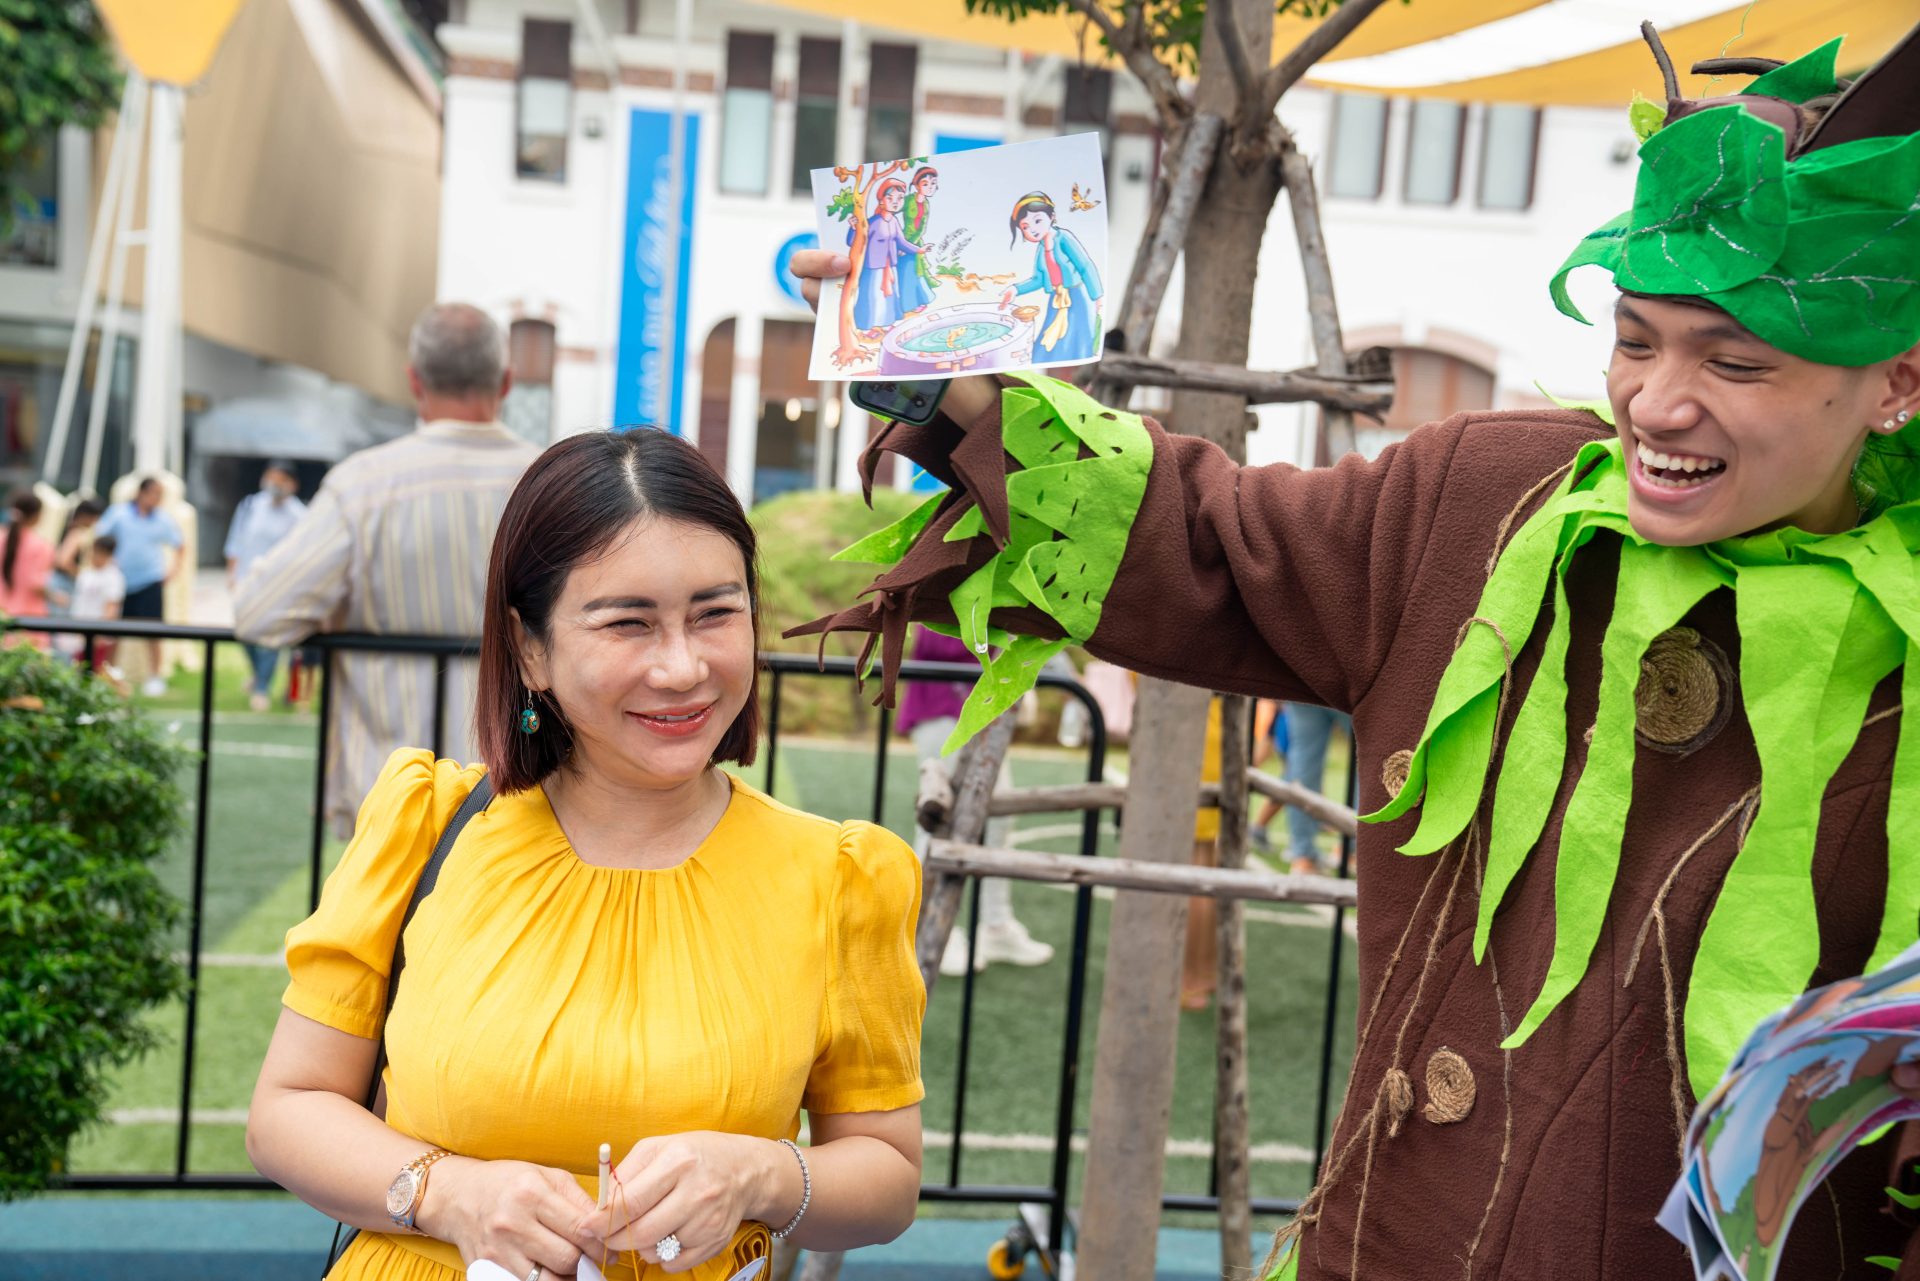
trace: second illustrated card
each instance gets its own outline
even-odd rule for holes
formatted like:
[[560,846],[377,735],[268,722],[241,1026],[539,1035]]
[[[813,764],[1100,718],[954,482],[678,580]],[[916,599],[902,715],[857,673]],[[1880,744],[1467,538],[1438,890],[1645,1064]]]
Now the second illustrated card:
[[821,295],[809,376],[818,381],[936,379],[999,371],[1082,364],[1098,359],[1106,326],[1108,225],[1104,174],[1097,135],[1089,133],[1018,144],[812,170],[811,179],[822,248],[847,252],[852,267],[844,282],[828,282]]

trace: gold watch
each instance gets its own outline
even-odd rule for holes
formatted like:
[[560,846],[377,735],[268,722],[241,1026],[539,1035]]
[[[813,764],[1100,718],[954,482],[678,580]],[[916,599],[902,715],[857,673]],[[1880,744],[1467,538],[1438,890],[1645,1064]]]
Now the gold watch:
[[402,1231],[419,1234],[420,1230],[415,1225],[415,1219],[424,1198],[429,1168],[440,1159],[453,1154],[449,1150],[437,1148],[422,1154],[403,1166],[390,1185],[386,1194],[386,1210],[390,1219]]

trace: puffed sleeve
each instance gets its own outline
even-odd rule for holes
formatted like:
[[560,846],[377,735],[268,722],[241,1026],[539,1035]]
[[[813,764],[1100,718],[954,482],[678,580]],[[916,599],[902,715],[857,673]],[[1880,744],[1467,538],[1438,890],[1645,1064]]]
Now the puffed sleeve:
[[398,932],[415,885],[442,831],[481,775],[481,767],[434,759],[431,751],[401,748],[392,754],[360,807],[354,835],[339,864],[326,881],[317,911],[287,933],[285,949],[291,980],[282,998],[286,1008],[337,1030],[368,1039],[378,1037],[384,1016],[387,982]]
[[810,1112],[843,1113],[886,1111],[915,1104],[925,1096],[920,1074],[920,1038],[926,998],[914,951],[921,882],[919,865],[910,847],[886,830],[864,821],[842,825],[830,909],[831,952],[820,1050],[809,1075],[802,1103]]

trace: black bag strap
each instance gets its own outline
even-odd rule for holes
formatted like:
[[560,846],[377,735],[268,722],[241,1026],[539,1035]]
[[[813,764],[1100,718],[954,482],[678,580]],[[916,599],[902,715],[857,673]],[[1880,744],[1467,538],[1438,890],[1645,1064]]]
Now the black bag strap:
[[[404,935],[422,901],[434,888],[443,865],[463,829],[474,816],[486,808],[494,795],[490,779],[483,774],[444,829],[417,880],[397,934],[386,994],[381,1034],[364,1104],[370,1112],[376,1103],[387,1058],[385,1040],[385,1020],[391,1013],[405,961]],[[341,1254],[358,1234],[359,1228],[348,1228],[342,1237],[343,1224],[337,1223],[323,1274],[331,1271]]]

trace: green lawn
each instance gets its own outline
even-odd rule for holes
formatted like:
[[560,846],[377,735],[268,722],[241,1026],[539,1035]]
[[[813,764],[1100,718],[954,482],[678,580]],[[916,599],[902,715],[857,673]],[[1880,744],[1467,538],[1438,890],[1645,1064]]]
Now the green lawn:
[[[202,981],[193,1107],[213,1116],[192,1126],[189,1165],[199,1173],[247,1171],[240,1118],[276,1015],[285,971],[270,961],[287,929],[307,912],[315,722],[309,714],[216,712],[208,829]],[[1031,971],[996,967],[978,978],[965,1130],[988,1141],[965,1152],[961,1176],[966,1183],[1045,1183],[1051,1158],[1033,1139],[1052,1135],[1064,1023],[1073,894],[1046,886],[1018,885],[1014,897],[1018,916],[1061,954],[1052,965]],[[1309,1186],[1308,1165],[1296,1150],[1311,1150],[1330,937],[1329,918],[1308,909],[1258,909],[1249,927],[1253,1144],[1275,1146],[1253,1166],[1256,1194],[1299,1197]],[[71,1155],[77,1172],[140,1172],[172,1169],[183,1013],[177,1005],[152,1014],[166,1047],[118,1074],[110,1106],[123,1118],[86,1135]],[[779,749],[775,794],[790,804],[835,817],[871,814],[871,733],[847,742],[789,739]],[[1177,1144],[1205,1143],[1210,1131],[1214,1055],[1212,1014],[1186,1014],[1181,1025],[1172,1133]],[[936,990],[925,1029],[926,1127],[941,1135],[953,1129],[961,983],[944,980]],[[1077,1120],[1084,1129],[1106,943],[1107,901],[1096,900]],[[1019,748],[1012,767],[1018,784],[1061,783],[1084,777],[1084,755],[1059,749]],[[897,740],[890,754],[884,820],[906,835],[917,776],[912,750]],[[1020,842],[1063,852],[1079,848],[1068,815],[1022,818]],[[1353,947],[1345,946],[1333,1089],[1337,1100],[1353,1031]],[[197,702],[179,677],[174,695],[153,714],[189,742],[198,740]],[[1199,1155],[1173,1155],[1169,1162],[1169,1190],[1205,1192],[1207,1164]],[[184,897],[190,882],[190,841],[183,837],[163,870],[167,883]],[[216,706],[235,708],[242,669],[222,657]],[[928,1181],[944,1181],[948,1149],[928,1149]],[[746,776],[762,785],[765,759]],[[329,841],[329,865],[341,847]]]

